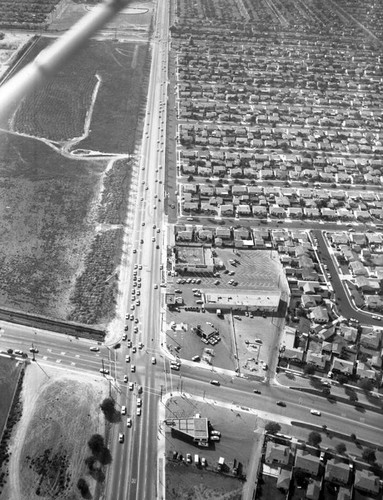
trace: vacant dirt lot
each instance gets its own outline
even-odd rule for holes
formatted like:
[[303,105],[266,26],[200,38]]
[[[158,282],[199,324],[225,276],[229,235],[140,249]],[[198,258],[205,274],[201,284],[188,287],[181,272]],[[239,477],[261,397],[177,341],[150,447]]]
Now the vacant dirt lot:
[[95,379],[85,374],[69,374],[58,369],[41,367],[36,363],[28,366],[22,391],[23,413],[12,437],[12,452],[9,468],[9,477],[7,485],[0,498],[2,500],[35,500],[43,498],[58,498],[62,500],[80,500],[81,496],[77,488],[77,481],[82,476],[87,482],[92,493],[95,489],[96,483],[86,472],[84,460],[90,454],[87,442],[93,433],[104,434],[104,418],[98,406],[107,394],[107,386],[99,378]]

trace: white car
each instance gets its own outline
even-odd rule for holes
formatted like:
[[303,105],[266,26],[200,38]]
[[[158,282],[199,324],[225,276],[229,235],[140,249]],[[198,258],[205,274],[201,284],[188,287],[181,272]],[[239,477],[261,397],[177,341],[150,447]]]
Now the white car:
[[142,400],[141,398],[137,398],[137,406],[139,409],[142,405]]
[[[90,351],[97,352],[101,351],[100,350],[98,347],[94,346],[92,346],[91,348],[90,346]],[[22,351],[18,352],[17,350],[13,351],[18,354],[22,354]]]
[[321,416],[321,412],[317,410],[313,409],[311,409],[310,412],[312,415]]
[[129,363],[130,361],[130,356],[128,355],[126,355],[125,358],[126,363]]
[[119,433],[119,443],[123,443],[124,441],[124,435],[123,433]]
[[134,384],[135,383],[131,382],[129,384],[129,390],[132,391],[134,390]]
[[154,284],[154,289],[158,289],[158,285],[156,284]]
[[136,413],[137,416],[140,416],[141,414],[141,408],[137,408]]
[[121,408],[121,413],[122,415],[126,415],[126,407],[124,404]]
[[132,425],[132,420],[133,419],[129,418],[127,420],[127,427],[129,427],[129,429]]
[[211,431],[211,435],[214,436],[214,435],[220,437],[221,437],[221,432],[216,430],[212,430],[214,431]]
[[109,370],[104,368],[104,370],[102,367],[99,371],[101,372],[99,373],[105,374],[109,374]]
[[135,366],[136,365],[131,365],[131,372],[133,372],[134,373],[136,369]]

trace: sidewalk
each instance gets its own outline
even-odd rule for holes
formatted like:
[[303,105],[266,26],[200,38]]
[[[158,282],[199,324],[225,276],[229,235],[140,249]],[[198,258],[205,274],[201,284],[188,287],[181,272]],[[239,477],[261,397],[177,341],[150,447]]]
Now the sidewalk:
[[[360,405],[371,411],[383,413],[383,395],[376,393],[367,392],[357,387],[346,384],[342,385],[330,379],[327,379],[331,386],[329,386],[331,396],[344,403],[352,405]],[[323,385],[321,381],[324,377],[311,377],[303,375],[299,371],[290,371],[277,374],[274,379],[274,384],[288,387],[305,392],[309,392],[326,398],[330,395],[323,392]]]

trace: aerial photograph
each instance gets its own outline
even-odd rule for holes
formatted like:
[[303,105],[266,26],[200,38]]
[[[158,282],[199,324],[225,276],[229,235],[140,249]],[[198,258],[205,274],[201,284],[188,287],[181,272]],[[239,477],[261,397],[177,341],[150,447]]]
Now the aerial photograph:
[[383,0],[0,0],[0,500],[383,500]]

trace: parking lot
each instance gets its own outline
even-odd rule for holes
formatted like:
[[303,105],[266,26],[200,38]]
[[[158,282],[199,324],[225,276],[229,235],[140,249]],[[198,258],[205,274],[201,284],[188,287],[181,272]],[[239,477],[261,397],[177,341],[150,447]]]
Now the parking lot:
[[[220,316],[212,312],[204,311],[203,294],[209,290],[245,290],[249,292],[260,290],[276,290],[279,286],[282,290],[287,286],[281,268],[281,264],[272,251],[215,249],[215,260],[222,269],[214,275],[201,274],[179,275],[171,278],[178,306],[173,310],[168,310],[166,317],[166,344],[171,353],[181,358],[190,360],[198,355],[199,363],[232,370],[248,375],[265,376],[265,366],[268,362],[275,339],[276,327],[272,317],[262,317],[243,312],[239,313],[226,311]],[[202,337],[210,335],[215,328],[216,334],[206,340]]]

